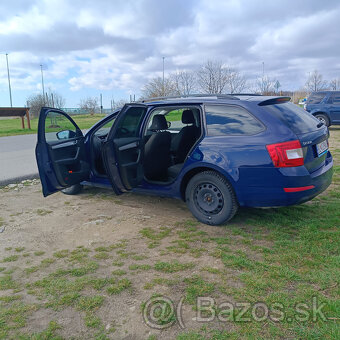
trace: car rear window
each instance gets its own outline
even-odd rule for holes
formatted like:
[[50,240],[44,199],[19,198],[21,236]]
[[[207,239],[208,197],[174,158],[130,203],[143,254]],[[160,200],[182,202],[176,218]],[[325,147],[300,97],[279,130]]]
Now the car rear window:
[[294,104],[289,102],[290,103],[271,105],[263,107],[264,110],[278,118],[282,122],[288,126],[295,134],[300,134],[309,132],[317,130],[317,125],[320,123],[319,120],[301,108]]
[[311,94],[307,100],[307,103],[310,104],[319,104],[324,98],[326,94],[327,93],[321,92],[317,93],[315,93]]
[[238,106],[232,105],[206,105],[205,109],[206,113],[207,130],[209,136],[236,135],[253,135],[258,133],[264,130],[266,128],[258,120],[247,111],[243,108]]

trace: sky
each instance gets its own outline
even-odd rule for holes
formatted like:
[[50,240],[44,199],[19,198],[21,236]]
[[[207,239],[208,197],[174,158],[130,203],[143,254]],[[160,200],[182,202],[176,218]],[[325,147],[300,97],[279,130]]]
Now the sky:
[[40,64],[42,64],[45,88],[59,93],[66,99],[66,107],[77,107],[83,98],[103,96],[103,107],[110,107],[111,100],[129,99],[130,95],[139,96],[144,84],[154,77],[162,76],[162,65],[164,56],[165,75],[178,70],[197,70],[206,60],[217,60],[236,68],[252,83],[262,75],[264,65],[265,75],[280,82],[282,90],[294,90],[303,87],[309,73],[317,69],[326,80],[340,78],[340,0],[293,0],[278,1],[270,0],[98,0],[0,0],[0,107],[10,106],[6,58],[8,54],[13,106],[24,106],[28,96],[42,92]]

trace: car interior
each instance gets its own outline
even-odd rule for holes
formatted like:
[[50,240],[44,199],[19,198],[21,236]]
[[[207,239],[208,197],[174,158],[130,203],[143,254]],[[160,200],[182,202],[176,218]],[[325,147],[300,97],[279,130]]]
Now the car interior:
[[[175,179],[183,167],[186,158],[189,152],[196,142],[200,139],[201,133],[201,120],[200,109],[197,107],[163,107],[153,110],[149,116],[143,135],[144,150],[143,161],[143,166],[145,179],[151,182],[169,183]],[[98,176],[107,177],[103,161],[102,152],[102,144],[106,139],[115,119],[112,120],[99,127],[92,136],[92,161]],[[124,128],[124,137],[129,135],[129,128]]]

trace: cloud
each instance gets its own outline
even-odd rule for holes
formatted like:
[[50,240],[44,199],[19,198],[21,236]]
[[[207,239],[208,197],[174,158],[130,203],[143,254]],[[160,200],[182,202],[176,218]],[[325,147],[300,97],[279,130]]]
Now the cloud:
[[[162,73],[162,57],[165,56],[166,73],[180,69],[195,70],[207,59],[216,59],[237,67],[251,80],[261,75],[263,61],[268,75],[279,80],[285,89],[293,89],[302,86],[309,71],[317,69],[327,78],[339,77],[340,31],[338,21],[340,14],[340,3],[335,0],[325,2],[300,0],[281,2],[267,0],[261,1],[234,0],[166,1],[146,0],[142,1],[122,0],[109,1],[71,0],[13,0],[0,5],[0,53],[9,52],[13,89],[37,89],[41,77],[39,64],[43,64],[46,79],[60,88],[65,96],[85,89],[114,91],[118,89],[127,93],[138,93],[147,80]],[[0,55],[0,92],[4,92],[8,78]]]

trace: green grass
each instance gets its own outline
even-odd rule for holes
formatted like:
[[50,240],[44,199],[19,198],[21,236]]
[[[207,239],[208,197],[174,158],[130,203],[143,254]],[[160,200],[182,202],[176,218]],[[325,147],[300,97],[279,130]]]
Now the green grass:
[[53,212],[51,210],[41,209],[37,209],[36,212],[39,216],[44,216],[51,213]]
[[58,330],[62,328],[58,323],[54,321],[50,321],[48,327],[44,331],[37,333],[30,334],[22,333],[17,333],[17,337],[15,337],[19,340],[63,340],[63,337],[59,336],[57,333]]
[[108,252],[99,252],[97,253],[93,256],[97,259],[109,259],[110,257],[111,256],[106,253]]
[[140,233],[142,236],[151,240],[160,240],[166,237],[171,233],[171,229],[164,227],[160,227],[158,231],[151,228],[145,228],[140,231]]
[[197,297],[207,296],[211,297],[211,296],[215,289],[215,284],[204,280],[204,279],[198,276],[194,276],[190,278],[187,278],[184,280],[187,284],[185,295],[185,300],[190,304],[194,304],[196,301]]
[[182,114],[183,110],[179,109],[180,110],[174,110],[170,112],[166,115],[166,120],[171,122],[174,121],[181,121]]
[[92,311],[99,308],[102,305],[104,301],[104,297],[102,296],[83,296],[78,299],[77,304],[78,309],[85,311]]
[[127,274],[127,272],[123,270],[119,269],[112,271],[112,275],[118,276],[122,276]]
[[179,263],[177,260],[170,262],[157,262],[154,267],[155,269],[156,270],[165,273],[172,273],[180,271],[183,271],[188,269],[192,269],[195,265],[194,263]]
[[182,281],[178,278],[173,279],[169,279],[161,277],[157,277],[153,279],[151,280],[153,281],[148,282],[144,285],[144,289],[152,289],[157,285],[165,286],[169,286],[170,287],[180,283]]
[[[37,133],[38,118],[31,119],[31,130],[27,130],[27,122],[25,119],[25,125],[26,129],[24,131],[21,127],[21,118],[15,118],[11,119],[0,119],[0,137],[3,136],[19,135]],[[72,117],[80,129],[89,129],[95,123],[101,119],[106,116],[103,114],[97,114],[93,115],[87,114],[82,115],[73,115]]]
[[65,249],[67,250],[61,250],[54,253],[53,256],[57,258],[64,258],[69,256],[69,250]]
[[140,271],[150,270],[152,268],[150,264],[133,264],[129,266],[129,270],[142,270]]
[[13,255],[6,257],[1,261],[4,262],[13,262],[18,260],[19,256],[17,255]]
[[17,288],[17,283],[13,280],[11,275],[3,275],[5,276],[0,276],[0,290],[4,290],[13,289]]
[[107,292],[112,295],[113,294],[118,294],[123,291],[131,287],[132,282],[128,279],[124,278],[124,279],[119,280],[107,288]]
[[[52,319],[56,314],[45,313],[52,318],[50,325],[39,333],[24,334],[29,319],[34,317],[37,310],[43,314],[45,309],[61,312],[66,309],[81,315],[88,338],[106,339],[113,332],[117,332],[113,338],[128,337],[130,324],[138,322],[136,318],[128,315],[117,323],[114,315],[103,315],[109,311],[107,304],[113,301],[119,305],[130,300],[145,301],[158,295],[153,292],[160,292],[174,301],[176,308],[178,300],[183,297],[184,311],[191,318],[204,310],[196,305],[197,297],[209,297],[215,299],[216,303],[212,310],[217,313],[224,312],[220,302],[249,303],[251,307],[258,302],[264,303],[271,309],[274,304],[281,304],[285,317],[277,323],[269,319],[262,322],[252,320],[251,308],[243,315],[251,321],[239,321],[236,317],[242,308],[236,306],[227,323],[222,322],[190,323],[194,328],[181,330],[177,324],[171,330],[174,339],[181,340],[266,339],[340,339],[339,317],[340,313],[340,235],[339,231],[340,167],[338,163],[339,153],[335,158],[333,187],[312,201],[302,205],[276,209],[241,209],[231,222],[221,227],[209,227],[192,220],[182,221],[168,227],[157,226],[142,229],[130,239],[113,244],[86,248],[81,246],[73,250],[57,250],[48,258],[30,256],[30,267],[21,264],[25,261],[23,248],[8,247],[0,272],[0,339],[59,339],[59,333],[67,334],[68,329],[59,332],[59,325]],[[307,313],[312,310],[313,298],[319,304],[324,304],[323,312],[328,320],[319,319],[314,322],[310,316],[304,320],[297,320],[296,305],[305,304]],[[164,335],[150,329],[146,337],[155,332],[155,339]],[[42,256],[44,252],[29,250],[33,255]],[[32,299],[38,303],[28,304]],[[164,337],[169,335],[165,328]],[[175,322],[176,315],[170,315]]]
[[84,321],[85,321],[85,325],[90,328],[99,328],[102,324],[102,322],[100,318],[96,316],[93,312],[87,312]]

